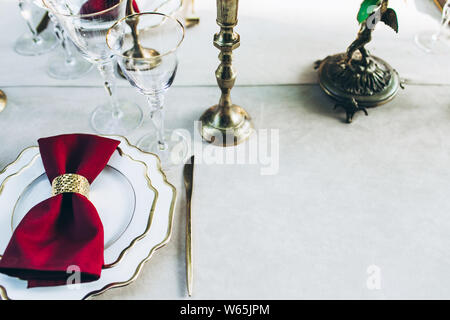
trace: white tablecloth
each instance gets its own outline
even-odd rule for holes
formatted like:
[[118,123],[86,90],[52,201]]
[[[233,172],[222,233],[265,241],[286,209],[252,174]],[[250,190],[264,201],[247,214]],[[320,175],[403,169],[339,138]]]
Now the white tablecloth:
[[[312,67],[314,62],[331,54],[344,51],[355,37],[358,30],[356,15],[361,0],[326,1],[285,0],[277,2],[272,0],[240,0],[239,23],[236,30],[241,36],[241,47],[235,51],[234,61],[238,75],[237,85],[286,84],[309,84],[317,82],[317,76]],[[373,42],[370,46],[371,52],[382,57],[398,70],[402,77],[413,83],[440,84],[450,84],[450,77],[443,70],[450,70],[449,64],[443,65],[443,56],[427,55],[414,45],[413,38],[418,31],[437,28],[439,22],[437,18],[438,12],[431,0],[393,1],[391,5],[397,10],[401,30],[397,35],[390,29],[380,23],[375,33]],[[39,58],[18,56],[13,50],[14,42],[21,32],[26,32],[26,26],[20,15],[15,0],[1,0],[0,11],[0,30],[4,30],[0,46],[2,61],[2,70],[0,74],[0,86],[49,85],[67,86],[74,85],[99,85],[101,81],[97,71],[93,70],[89,76],[82,79],[71,81],[62,81],[49,78],[45,72],[49,55]],[[220,62],[217,57],[219,52],[212,44],[213,34],[219,30],[216,21],[215,0],[196,0],[196,11],[201,18],[201,24],[197,27],[189,29],[180,52],[180,71],[174,83],[179,86],[206,85],[216,85],[214,71]],[[422,11],[418,11],[416,2],[423,3],[419,6]],[[120,85],[129,86],[124,79]]]
[[[357,32],[355,16],[360,1],[293,1],[242,0],[238,31],[242,38],[242,46],[236,51],[237,87],[232,91],[233,100],[247,109],[254,119],[258,134],[252,137],[252,142],[263,137],[265,129],[279,134],[279,167],[275,175],[261,175],[267,164],[199,164],[195,171],[194,216],[195,256],[195,299],[224,299],[409,298],[450,298],[450,252],[450,204],[448,197],[450,148],[450,82],[448,56],[426,55],[415,47],[412,37],[417,31],[438,26],[439,13],[423,1],[391,1],[399,16],[400,31],[398,35],[379,24],[370,50],[388,61],[411,83],[390,104],[369,111],[369,118],[359,113],[351,126],[343,123],[344,114],[332,110],[332,103],[317,86],[317,76],[312,67],[314,60],[344,50]],[[8,94],[9,104],[0,115],[1,139],[0,168],[11,162],[24,147],[35,144],[38,137],[69,132],[90,132],[89,115],[104,94],[96,71],[82,79],[71,81],[55,81],[45,74],[46,57],[20,57],[12,51],[13,41],[25,30],[14,0],[2,0],[0,4],[0,31],[11,26],[2,36],[0,47],[0,87]],[[212,45],[212,34],[216,31],[214,1],[198,0],[197,11],[202,19],[200,25],[188,31],[181,55],[180,70],[174,87],[168,92],[166,100],[168,127],[184,128],[194,134],[194,122],[205,108],[217,102],[219,95],[214,76],[218,52]],[[169,179],[179,189],[172,241],[152,258],[134,284],[104,293],[98,299],[186,299],[184,255],[185,199],[181,168],[168,172]],[[121,80],[120,94],[145,106],[144,101],[126,82]],[[128,138],[134,142],[152,128],[148,120]],[[379,289],[366,284],[374,277],[373,269],[380,276]],[[250,142],[227,151],[232,152],[248,147]]]

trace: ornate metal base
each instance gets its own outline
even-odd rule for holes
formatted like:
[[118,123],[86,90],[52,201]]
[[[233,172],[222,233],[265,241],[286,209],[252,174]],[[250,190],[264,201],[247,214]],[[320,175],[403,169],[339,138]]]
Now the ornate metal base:
[[202,127],[200,128],[200,132],[203,138],[208,142],[221,146],[232,146],[237,145],[249,138],[254,130],[254,128],[249,115],[244,109],[237,105],[233,105],[229,108],[223,108],[215,105],[204,112],[200,119]]
[[359,60],[357,56],[348,63],[345,62],[346,54],[342,53],[327,57],[321,61],[316,62],[316,66],[319,70],[319,83],[322,89],[332,98],[339,103],[335,107],[341,107],[345,109],[347,113],[347,122],[351,122],[354,114],[359,111],[363,111],[367,114],[366,108],[376,107],[393,99],[401,86],[400,79],[397,72],[385,61],[375,56],[370,56],[364,60],[359,54]]

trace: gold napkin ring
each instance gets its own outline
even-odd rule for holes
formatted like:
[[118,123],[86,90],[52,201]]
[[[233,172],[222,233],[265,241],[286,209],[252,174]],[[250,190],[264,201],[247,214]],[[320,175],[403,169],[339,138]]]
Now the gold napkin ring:
[[90,185],[87,179],[81,175],[75,174],[63,174],[53,179],[52,184],[52,195],[54,196],[63,193],[78,193],[83,195],[88,198],[89,194]]

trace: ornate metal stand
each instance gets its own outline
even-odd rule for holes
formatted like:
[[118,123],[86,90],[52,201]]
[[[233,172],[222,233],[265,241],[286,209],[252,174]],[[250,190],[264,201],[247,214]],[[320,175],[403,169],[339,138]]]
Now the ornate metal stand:
[[332,98],[337,102],[334,108],[342,108],[346,111],[348,123],[352,122],[354,114],[362,110],[368,116],[366,108],[376,107],[393,99],[401,86],[399,75],[387,62],[375,56],[372,56],[364,46],[372,40],[372,33],[377,21],[375,15],[378,14],[383,22],[387,24],[397,32],[398,28],[397,19],[395,13],[392,9],[387,8],[388,2],[385,0],[378,11],[373,16],[375,22],[371,25],[369,20],[361,24],[361,28],[355,41],[350,45],[345,53],[329,56],[323,60],[317,61],[315,66],[319,71],[319,82],[322,89]]
[[214,37],[214,45],[222,52],[218,55],[221,63],[216,71],[217,82],[222,92],[220,100],[218,104],[206,110],[200,119],[202,127],[200,129],[202,137],[207,141],[218,145],[227,146],[236,145],[247,139],[251,134],[254,131],[250,116],[242,107],[232,104],[230,94],[235,82],[236,74],[232,66],[232,51],[240,46],[240,36],[232,30],[237,25],[238,4],[238,0],[217,0],[217,23],[221,29]]

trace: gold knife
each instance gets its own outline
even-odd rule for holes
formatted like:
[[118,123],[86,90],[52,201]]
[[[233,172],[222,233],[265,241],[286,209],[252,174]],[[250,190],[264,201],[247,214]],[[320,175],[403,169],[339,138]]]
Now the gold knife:
[[193,185],[194,161],[194,157],[193,155],[184,166],[184,180],[186,191],[186,255],[186,265],[187,287],[188,295],[192,297],[193,281],[193,268],[192,245],[192,223],[191,204]]

